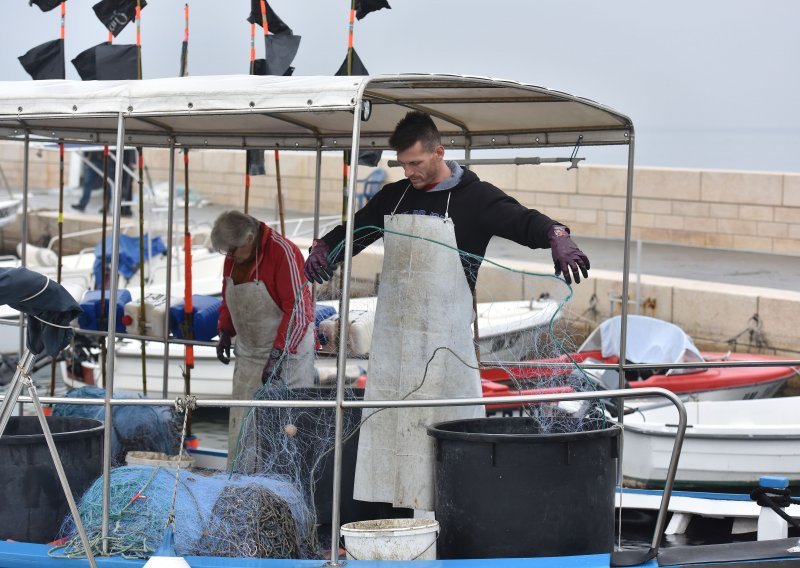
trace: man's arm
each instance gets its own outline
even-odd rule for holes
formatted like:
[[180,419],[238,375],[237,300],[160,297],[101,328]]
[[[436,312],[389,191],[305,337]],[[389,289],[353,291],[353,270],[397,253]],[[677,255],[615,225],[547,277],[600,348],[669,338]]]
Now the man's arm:
[[[339,225],[320,238],[314,241],[305,264],[304,271],[307,279],[321,284],[332,276],[335,265],[343,259],[344,255],[345,225]],[[383,217],[388,211],[386,207],[387,202],[386,195],[391,193],[387,191],[388,185],[383,188],[361,209],[354,215],[354,237],[353,254],[357,255],[368,246],[383,236]]]
[[580,283],[580,273],[587,279],[590,266],[589,258],[582,252],[571,238],[569,228],[536,210],[525,207],[516,200],[493,186],[487,183],[486,196],[486,214],[483,218],[489,226],[485,228],[492,235],[496,235],[533,248],[550,248],[556,275],[562,274],[567,284],[571,284],[573,277],[576,283]]

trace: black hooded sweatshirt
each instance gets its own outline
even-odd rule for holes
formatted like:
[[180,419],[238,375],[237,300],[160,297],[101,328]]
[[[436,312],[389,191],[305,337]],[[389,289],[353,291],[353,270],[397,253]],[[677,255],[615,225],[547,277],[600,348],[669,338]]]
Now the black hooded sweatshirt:
[[[358,253],[383,235],[382,231],[361,228],[371,226],[383,229],[384,216],[392,213],[429,215],[445,217],[446,209],[453,222],[457,244],[460,250],[474,256],[460,255],[470,289],[474,288],[482,258],[492,236],[502,237],[531,248],[550,248],[547,232],[551,226],[561,224],[536,210],[525,207],[496,187],[480,180],[474,172],[465,170],[459,183],[450,190],[433,191],[415,190],[407,179],[385,185],[366,205],[355,214],[354,254]],[[345,228],[340,224],[322,237],[332,251],[345,240]],[[344,256],[341,248],[333,261],[338,263]]]

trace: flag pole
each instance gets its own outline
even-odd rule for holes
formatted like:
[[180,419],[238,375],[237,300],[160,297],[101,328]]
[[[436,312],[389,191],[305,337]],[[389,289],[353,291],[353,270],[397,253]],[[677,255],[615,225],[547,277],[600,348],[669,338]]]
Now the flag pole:
[[182,46],[180,68],[180,76],[184,77],[188,76],[188,53],[189,31],[189,5],[188,2],[184,4],[184,37]]
[[[60,285],[62,278],[63,240],[64,204],[64,170],[65,166],[64,159],[64,154],[65,150],[63,141],[59,141],[59,196],[58,215],[57,220],[58,228],[57,275],[56,280]],[[50,396],[54,396],[55,392],[57,357],[53,357],[51,363],[50,392]],[[62,30],[61,28],[62,40],[64,33],[64,2],[62,2]]]
[[[139,218],[139,269],[140,297],[138,333],[145,336],[147,328],[145,302],[145,249],[144,226],[144,167],[143,146],[137,147],[138,159]],[[141,0],[137,0],[135,16],[136,22],[137,70],[137,79],[142,80],[142,57],[141,34]],[[146,357],[146,348],[145,341],[140,341],[143,395],[147,396]],[[124,149],[117,148],[117,159],[124,159]]]
[[[189,161],[188,147],[184,151],[184,250],[185,254],[184,263],[184,339],[193,339],[193,310],[192,287],[192,253],[191,249],[192,239],[189,224]],[[194,366],[194,356],[193,345],[187,344],[185,350],[184,388],[186,397],[190,396],[191,392],[190,382],[192,370]],[[186,408],[186,429],[187,438],[192,436],[190,408]]]
[[141,23],[141,0],[136,0],[136,10],[135,12],[136,28],[137,63],[137,79],[142,80],[142,68]]
[[[106,242],[107,238],[108,211],[109,201],[109,190],[108,186],[109,180],[108,170],[109,160],[109,147],[106,143],[103,150],[103,164],[102,197],[103,201],[102,216],[102,237],[101,252],[102,256],[101,271],[101,280],[100,287],[101,291],[100,312],[100,325],[107,328],[106,313],[105,295],[107,284],[107,246]],[[105,335],[101,339],[102,384],[105,389],[106,383],[106,369],[107,341]],[[109,44],[113,36],[109,31]]]
[[[352,75],[354,40],[355,4],[355,0],[350,0],[350,7],[348,31],[347,68],[347,76]],[[344,225],[347,221],[347,201],[348,185],[350,154],[346,149],[343,153],[342,186],[342,211],[341,220]],[[339,277],[339,284],[340,290],[343,286],[343,271],[341,271]]]
[[[57,282],[60,283],[62,278],[63,236],[64,196],[64,143],[59,141],[59,204],[57,224],[58,224],[58,243]],[[62,51],[65,52],[65,37],[66,1],[62,0],[60,4],[60,39],[62,43]],[[50,397],[54,396],[55,392],[57,358],[53,357],[51,364],[50,389]],[[62,56],[62,65],[64,65],[64,61]]]
[[[277,201],[279,218],[281,230],[281,234],[285,237],[285,220],[280,171],[279,150],[275,149],[274,154],[276,173]],[[266,4],[266,0],[260,0],[263,33],[265,42],[265,63],[267,58],[267,38],[269,30],[268,25]]]
[[[245,160],[245,179],[244,212],[246,215],[249,210],[249,202],[251,182],[250,171],[250,154],[246,149]],[[255,71],[256,48],[255,47],[255,22],[250,23],[250,74],[253,75]]]

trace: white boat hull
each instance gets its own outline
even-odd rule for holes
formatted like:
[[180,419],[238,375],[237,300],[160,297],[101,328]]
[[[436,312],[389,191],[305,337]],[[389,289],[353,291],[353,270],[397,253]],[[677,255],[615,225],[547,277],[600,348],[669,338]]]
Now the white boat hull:
[[[791,484],[800,484],[800,415],[797,411],[800,397],[772,399],[687,403],[688,424],[676,477],[676,487],[699,488],[718,486],[733,487],[737,486],[756,487],[761,476],[787,477]],[[677,429],[678,418],[676,409],[670,406],[643,410],[626,416],[624,423],[623,475],[628,485],[642,487],[659,487],[664,485]]]

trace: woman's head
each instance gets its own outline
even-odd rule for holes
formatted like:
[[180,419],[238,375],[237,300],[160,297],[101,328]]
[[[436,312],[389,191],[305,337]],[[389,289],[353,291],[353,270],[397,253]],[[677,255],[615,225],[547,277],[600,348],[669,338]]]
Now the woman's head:
[[251,216],[236,210],[230,210],[220,214],[215,221],[210,236],[213,248],[221,253],[233,258],[234,262],[239,263],[245,262],[253,256],[254,248],[258,233],[259,221]]

